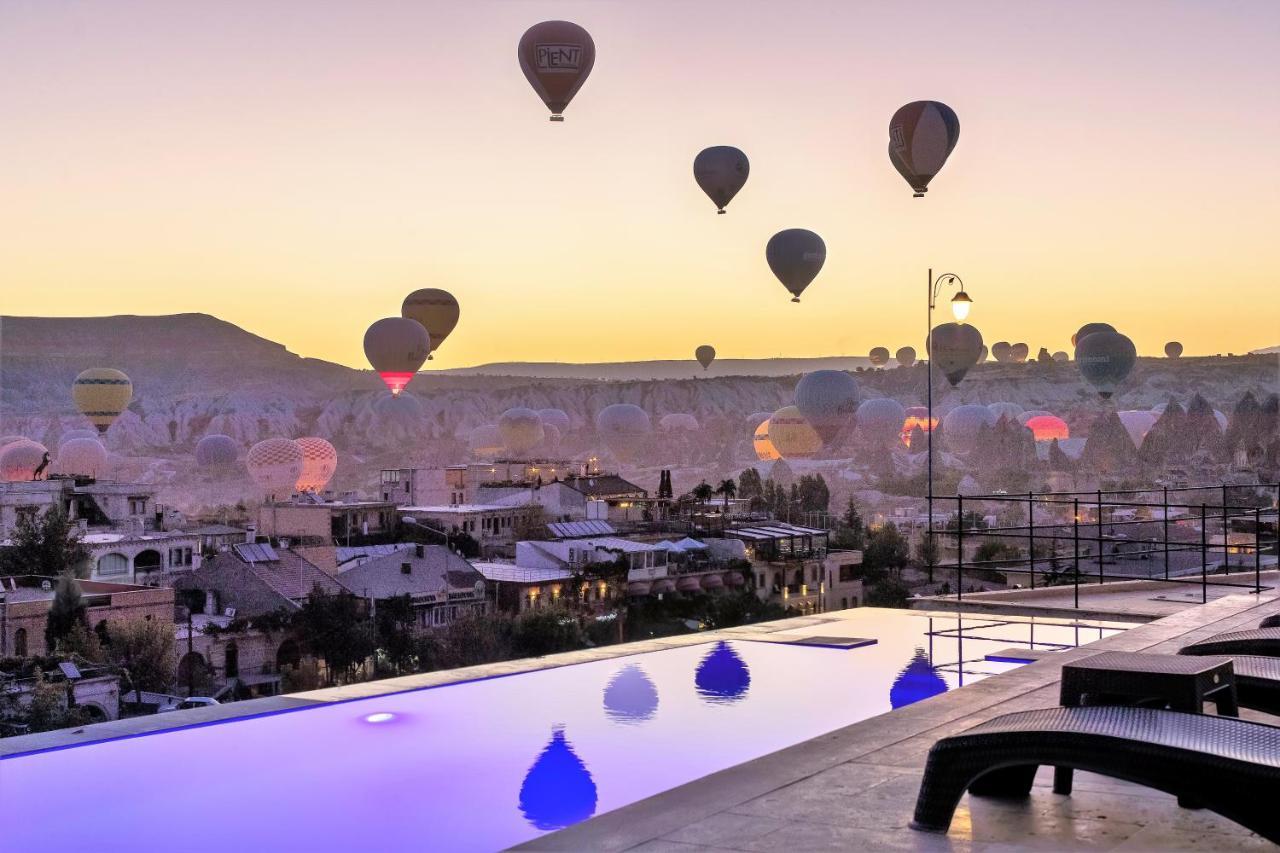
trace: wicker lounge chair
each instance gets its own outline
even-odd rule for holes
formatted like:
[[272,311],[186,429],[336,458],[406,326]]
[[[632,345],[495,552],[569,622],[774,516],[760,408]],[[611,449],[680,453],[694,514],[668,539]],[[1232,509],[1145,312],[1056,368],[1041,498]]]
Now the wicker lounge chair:
[[937,742],[929,752],[912,825],[917,830],[945,833],[965,789],[976,795],[1023,797],[1029,795],[1037,768],[1044,764],[1085,770],[1165,791],[1229,818],[1273,842],[1280,843],[1280,812],[1272,798],[1258,793],[1280,789],[1280,728],[1224,717],[1141,708],[1111,707],[1053,708],[1007,714]]
[[1237,692],[1237,702],[1241,706],[1280,716],[1280,658],[1248,655],[1238,655],[1233,657],[1234,673]]
[[1275,628],[1280,627],[1280,613],[1274,614],[1263,619],[1258,626],[1260,628]]
[[1178,654],[1191,655],[1252,655],[1272,657],[1280,657],[1280,628],[1262,628],[1258,629],[1229,632],[1215,635],[1182,648]]

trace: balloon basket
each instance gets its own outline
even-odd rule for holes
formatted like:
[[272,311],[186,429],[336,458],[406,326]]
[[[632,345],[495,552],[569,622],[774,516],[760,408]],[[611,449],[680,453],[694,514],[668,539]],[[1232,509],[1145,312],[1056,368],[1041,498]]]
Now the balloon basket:
[[554,122],[564,122],[564,115],[554,114],[549,117],[549,121]]
[[799,303],[800,301],[799,297],[797,296],[793,296],[791,300],[791,302],[795,303]]
[[723,215],[727,212],[723,209],[719,209],[717,212],[718,215]]
[[924,197],[924,193],[922,192],[917,192],[913,193],[913,198],[922,198]]

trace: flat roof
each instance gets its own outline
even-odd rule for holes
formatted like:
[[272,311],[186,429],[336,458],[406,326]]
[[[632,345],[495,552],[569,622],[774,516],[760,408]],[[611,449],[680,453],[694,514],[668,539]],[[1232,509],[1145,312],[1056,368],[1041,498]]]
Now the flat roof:
[[409,513],[417,512],[441,514],[458,514],[476,512],[499,511],[509,511],[514,508],[508,505],[494,504],[459,504],[457,505],[418,506],[409,506],[399,507],[399,511]]
[[558,568],[537,568],[521,567],[513,564],[503,563],[471,561],[471,565],[488,580],[502,582],[525,582],[532,583],[568,580],[572,578],[572,573],[567,570]]

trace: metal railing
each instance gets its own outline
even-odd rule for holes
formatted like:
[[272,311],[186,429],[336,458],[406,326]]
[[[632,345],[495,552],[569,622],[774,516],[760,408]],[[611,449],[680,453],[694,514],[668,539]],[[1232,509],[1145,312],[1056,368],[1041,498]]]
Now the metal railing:
[[[955,572],[957,599],[964,599],[966,570],[973,581],[982,571],[1026,577],[1028,587],[1072,585],[1074,606],[1079,607],[1079,586],[1120,581],[1142,581],[1199,586],[1201,602],[1207,602],[1209,586],[1232,587],[1260,594],[1264,559],[1276,553],[1280,495],[1280,484],[1218,484],[1210,486],[1164,487],[1122,490],[935,496],[934,501],[955,506],[943,527],[932,527],[936,545],[951,539],[956,552],[954,561],[938,560],[934,569]],[[966,554],[966,544],[976,540],[1004,545],[980,561]],[[1233,501],[1232,492],[1249,494],[1252,502]],[[1258,505],[1259,495],[1275,495],[1269,506]],[[1004,521],[988,527],[984,519],[993,516]],[[1023,517],[1014,522],[1007,520],[1015,512]],[[1149,495],[1160,500],[1142,500]]]

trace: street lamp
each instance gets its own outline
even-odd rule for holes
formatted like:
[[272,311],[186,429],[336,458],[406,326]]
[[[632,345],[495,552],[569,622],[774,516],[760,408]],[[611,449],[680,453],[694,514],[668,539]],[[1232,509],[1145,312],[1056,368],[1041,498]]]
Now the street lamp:
[[957,287],[957,292],[951,300],[951,308],[957,322],[964,323],[969,313],[973,301],[965,290],[962,280],[954,274],[947,273],[934,278],[931,268],[928,273],[927,307],[927,330],[926,341],[929,345],[927,365],[927,475],[927,532],[929,563],[928,568],[928,581],[933,583],[933,564],[937,559],[933,537],[933,435],[936,425],[933,414],[932,387],[932,367],[933,363],[932,342],[932,315],[940,289],[944,285]]

